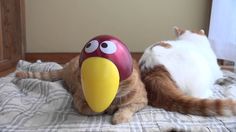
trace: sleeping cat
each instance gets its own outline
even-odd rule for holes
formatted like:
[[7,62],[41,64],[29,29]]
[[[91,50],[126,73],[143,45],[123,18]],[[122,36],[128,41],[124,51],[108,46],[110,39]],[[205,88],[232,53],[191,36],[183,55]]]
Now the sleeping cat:
[[222,73],[217,63],[216,57],[211,48],[208,40],[203,30],[201,30],[198,32],[192,32],[188,30],[183,30],[175,26],[175,32],[177,36],[177,40],[163,41],[159,42],[148,47],[145,51],[139,62],[141,71],[141,76],[144,83],[147,91],[149,104],[155,107],[163,108],[167,110],[180,112],[186,114],[191,114],[207,116],[222,115],[236,115],[236,101],[229,99],[206,99],[212,95],[212,88],[216,80],[222,77]]
[[[69,62],[64,65],[63,69],[54,71],[46,72],[17,72],[15,77],[22,78],[35,78],[43,80],[53,81],[61,79],[65,81],[67,90],[70,92],[73,98],[74,107],[76,108],[79,113],[86,115],[94,115],[106,113],[110,114],[114,114],[112,120],[112,124],[117,124],[127,122],[131,119],[133,114],[147,105],[147,94],[143,83],[141,80],[140,73],[138,65],[136,61],[131,59],[132,67],[131,66],[132,71],[131,75],[124,80],[120,81],[118,91],[115,98],[109,107],[103,112],[98,113],[93,111],[89,106],[85,99],[82,89],[81,80],[81,70],[80,62],[81,57],[77,56]],[[104,48],[109,47],[109,43],[98,46],[98,43],[90,43],[93,42],[97,42],[97,40],[91,40],[85,47],[84,51],[88,52],[88,54],[93,55],[95,52],[101,55],[106,55],[100,51],[105,51],[108,53]]]

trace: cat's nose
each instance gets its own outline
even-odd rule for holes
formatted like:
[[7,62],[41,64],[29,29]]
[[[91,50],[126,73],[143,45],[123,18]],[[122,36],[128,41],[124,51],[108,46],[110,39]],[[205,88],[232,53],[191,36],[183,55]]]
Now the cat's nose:
[[102,112],[108,108],[114,99],[116,95],[119,85],[119,84],[120,79],[119,72],[115,64],[111,61],[107,59],[100,57],[90,57],[83,62],[81,66],[81,81],[84,95],[87,102],[91,109],[96,112]]

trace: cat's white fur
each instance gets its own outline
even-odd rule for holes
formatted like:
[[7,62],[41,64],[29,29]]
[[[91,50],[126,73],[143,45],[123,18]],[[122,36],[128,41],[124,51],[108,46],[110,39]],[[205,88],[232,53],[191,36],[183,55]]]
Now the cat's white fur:
[[153,45],[149,46],[145,51],[139,62],[144,64],[141,65],[141,70],[144,70],[146,68],[152,68],[157,65],[164,65],[168,71],[171,75],[173,80],[176,82],[179,87],[183,91],[188,95],[201,98],[206,98],[211,96],[212,92],[211,88],[212,88],[216,80],[222,77],[223,75],[221,70],[217,63],[217,60],[215,55],[211,48],[210,44],[206,36],[197,34],[187,30],[175,40],[171,41],[163,41],[171,45],[169,49],[162,46],[158,45],[153,47]]

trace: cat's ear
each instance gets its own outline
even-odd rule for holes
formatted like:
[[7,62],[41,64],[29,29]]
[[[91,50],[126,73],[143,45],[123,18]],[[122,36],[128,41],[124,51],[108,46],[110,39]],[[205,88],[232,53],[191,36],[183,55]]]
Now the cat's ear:
[[173,29],[174,27],[174,31],[177,37],[178,37],[184,33],[185,31],[185,30],[178,28],[180,27],[174,26]]
[[202,28],[198,33],[198,34],[203,35],[205,35],[205,32]]

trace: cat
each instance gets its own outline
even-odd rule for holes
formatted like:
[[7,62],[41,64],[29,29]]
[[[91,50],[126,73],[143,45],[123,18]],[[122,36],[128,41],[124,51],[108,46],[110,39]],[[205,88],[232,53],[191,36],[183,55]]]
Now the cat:
[[66,88],[73,97],[73,103],[78,112],[85,115],[91,115],[106,114],[104,113],[110,114],[114,114],[112,118],[112,124],[118,124],[127,122],[131,120],[134,113],[144,108],[147,104],[147,95],[144,84],[141,80],[141,78],[138,64],[133,58],[133,66],[131,75],[126,79],[120,82],[119,86],[118,91],[115,98],[109,107],[103,112],[94,112],[89,106],[86,101],[82,90],[80,69],[79,71],[80,67],[79,60],[80,62],[80,56],[77,56],[70,61],[64,65],[63,69],[47,72],[23,72],[25,71],[16,72],[16,77],[21,79],[28,78],[35,78],[49,81],[64,80],[67,86]]
[[185,30],[175,27],[175,32],[177,36],[177,40],[162,41],[154,44],[145,49],[144,53],[139,61],[139,64],[141,72],[141,77],[146,87],[147,92],[148,96],[148,104],[155,107],[162,108],[166,110],[179,112],[185,114],[189,114],[205,116],[209,116],[224,115],[228,116],[232,115],[236,115],[236,101],[229,99],[209,99],[213,93],[212,94],[212,89],[214,84],[216,80],[223,77],[222,70],[221,72],[220,68],[217,63],[216,57],[210,46],[210,44],[203,30],[196,32]]

